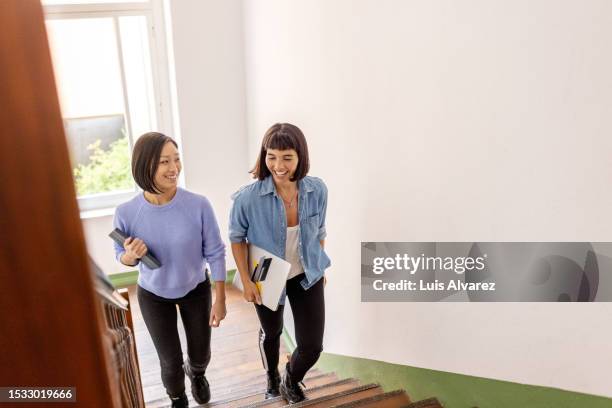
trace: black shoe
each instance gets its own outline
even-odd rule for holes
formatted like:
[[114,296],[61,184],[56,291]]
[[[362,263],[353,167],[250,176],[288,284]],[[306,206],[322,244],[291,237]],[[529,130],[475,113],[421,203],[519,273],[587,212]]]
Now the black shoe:
[[204,373],[194,374],[191,370],[190,366],[187,362],[183,367],[186,374],[191,380],[191,389],[193,397],[197,403],[202,404],[209,402],[211,396],[210,391],[209,384],[206,378]]
[[267,372],[267,389],[265,395],[265,399],[269,399],[274,398],[280,396],[279,389],[280,380],[280,376],[278,370],[275,370],[273,373]]
[[286,370],[279,388],[280,393],[284,399],[286,399],[289,404],[297,403],[306,399],[306,398],[299,382],[294,382],[291,378],[291,374],[289,368],[289,362],[286,367]]
[[172,403],[171,407],[174,408],[188,408],[188,399],[185,393],[183,391],[182,395],[175,397],[170,397]]

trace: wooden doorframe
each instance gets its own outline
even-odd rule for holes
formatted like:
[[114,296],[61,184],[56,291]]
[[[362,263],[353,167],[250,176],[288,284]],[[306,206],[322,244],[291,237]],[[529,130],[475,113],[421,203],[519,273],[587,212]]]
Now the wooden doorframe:
[[68,150],[63,128],[40,0],[1,0],[0,5],[0,70],[0,235],[0,387],[45,386],[76,387],[77,406],[98,407],[120,407],[118,393],[112,380],[110,357],[104,345],[102,314],[94,292],[72,176]]

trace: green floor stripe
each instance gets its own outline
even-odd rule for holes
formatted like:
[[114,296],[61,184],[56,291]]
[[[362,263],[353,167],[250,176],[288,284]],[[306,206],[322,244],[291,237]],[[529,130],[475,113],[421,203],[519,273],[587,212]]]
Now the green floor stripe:
[[612,399],[551,388],[528,385],[426,369],[387,363],[378,361],[326,353],[322,353],[317,366],[321,370],[330,372],[335,371],[341,378],[354,377],[359,379],[364,383],[376,382],[381,384],[386,391],[397,389],[405,389],[413,401],[434,397],[438,398],[445,408],[493,408],[580,408],[584,407],[595,408],[612,408]]

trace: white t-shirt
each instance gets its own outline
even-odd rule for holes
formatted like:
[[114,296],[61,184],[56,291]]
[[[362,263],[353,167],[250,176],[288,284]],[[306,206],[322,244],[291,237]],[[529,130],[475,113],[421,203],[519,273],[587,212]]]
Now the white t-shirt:
[[300,229],[298,225],[291,227],[287,227],[287,232],[285,260],[291,264],[291,266],[287,279],[290,279],[304,273],[304,271],[300,259],[298,248],[299,237]]

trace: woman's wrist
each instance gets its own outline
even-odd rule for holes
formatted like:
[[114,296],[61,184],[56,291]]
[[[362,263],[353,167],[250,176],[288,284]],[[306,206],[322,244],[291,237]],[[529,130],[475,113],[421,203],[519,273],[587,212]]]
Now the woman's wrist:
[[225,288],[225,281],[215,281],[215,303],[219,302],[224,304],[226,299]]
[[123,253],[123,254],[120,259],[121,263],[122,263],[127,266],[136,266],[138,262],[138,260],[137,259],[130,256],[126,253]]
[[240,276],[242,284],[243,284],[243,286],[248,282],[250,282],[250,278],[245,274],[241,274]]
[[238,271],[242,283],[244,287],[246,283],[251,281],[249,274],[246,268],[243,269],[239,267],[238,270]]

